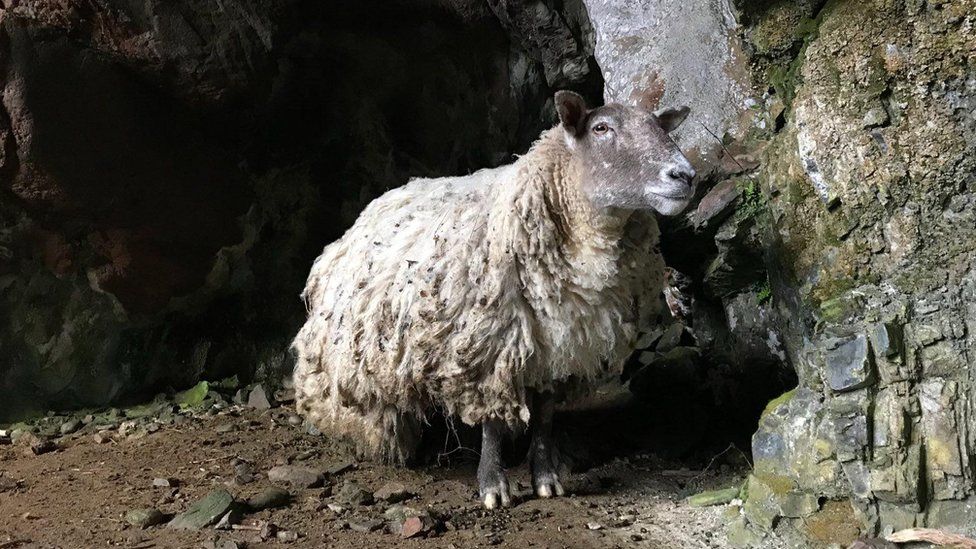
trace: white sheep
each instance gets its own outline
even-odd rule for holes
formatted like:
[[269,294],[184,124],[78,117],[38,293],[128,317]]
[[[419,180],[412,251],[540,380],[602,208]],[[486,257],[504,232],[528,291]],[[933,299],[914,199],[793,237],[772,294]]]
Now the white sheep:
[[366,453],[402,463],[413,456],[426,415],[436,410],[483,428],[483,448],[478,474],[481,497],[488,508],[509,504],[511,498],[498,451],[505,429],[531,425],[533,436],[529,457],[536,494],[543,497],[562,493],[550,437],[554,398],[619,373],[632,348],[639,327],[651,318],[660,299],[664,266],[658,248],[658,228],[651,209],[670,216],[683,210],[693,194],[694,170],[667,134],[685,119],[687,108],[656,111],[614,103],[589,111],[580,95],[563,91],[554,97],[561,124],[543,133],[529,151],[512,164],[460,177],[417,179],[372,201],[342,238],[327,246],[313,265],[303,294],[310,316],[292,344],[298,358],[294,377],[298,410],[326,434],[347,436]]

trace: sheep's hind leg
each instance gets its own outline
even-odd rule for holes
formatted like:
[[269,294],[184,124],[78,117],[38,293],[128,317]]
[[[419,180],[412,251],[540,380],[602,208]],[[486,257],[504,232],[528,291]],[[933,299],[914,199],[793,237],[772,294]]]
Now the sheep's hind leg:
[[500,506],[508,507],[511,503],[511,499],[508,482],[503,469],[501,454],[501,447],[506,428],[505,422],[498,420],[489,420],[482,423],[483,436],[481,454],[478,470],[479,492],[486,509],[494,509]]
[[559,469],[558,454],[553,445],[552,426],[555,404],[555,399],[552,392],[534,394],[531,418],[532,437],[529,452],[529,459],[535,493],[540,497],[546,498],[565,495],[565,491],[559,480]]

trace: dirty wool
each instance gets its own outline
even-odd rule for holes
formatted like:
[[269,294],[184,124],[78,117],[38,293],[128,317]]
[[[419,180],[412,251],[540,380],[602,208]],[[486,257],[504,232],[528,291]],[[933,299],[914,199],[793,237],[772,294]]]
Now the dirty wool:
[[509,165],[460,177],[414,180],[372,202],[342,238],[326,247],[312,267],[303,296],[310,316],[292,344],[297,357],[295,380],[297,409],[325,433],[350,438],[366,454],[396,462],[412,458],[427,415],[435,411],[452,415],[471,425],[498,418],[515,427],[529,423],[531,392],[556,390],[570,395],[620,371],[640,328],[657,312],[664,265],[657,249],[659,233],[653,214],[591,206],[580,187],[580,164],[566,144],[561,126],[543,133],[528,153]]

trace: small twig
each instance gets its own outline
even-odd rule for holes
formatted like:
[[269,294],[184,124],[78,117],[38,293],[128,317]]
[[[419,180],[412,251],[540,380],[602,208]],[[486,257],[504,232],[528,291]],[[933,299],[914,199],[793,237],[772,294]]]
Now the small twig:
[[236,524],[232,524],[231,527],[234,530],[256,531],[260,532],[262,530],[262,526],[244,525]]
[[727,148],[722,140],[703,123],[699,121],[699,123],[711,136],[717,140],[725,153],[727,155],[736,163],[741,170],[745,170],[745,168],[731,153]]
[[718,458],[724,455],[731,450],[736,449],[749,465],[750,469],[754,465],[745,454],[732,443],[730,443],[729,446],[719,453],[712,457],[706,467],[702,469],[701,473],[693,478],[694,481],[702,477],[712,466]]
[[934,529],[922,528],[914,528],[902,530],[886,536],[886,540],[893,543],[901,543],[924,542],[931,543],[938,546],[943,546],[954,547],[960,549],[976,549],[976,540],[957,534],[950,533]]
[[[445,439],[442,452],[438,453],[437,458],[437,462],[440,467],[441,463],[441,459],[446,458],[459,451],[469,451],[476,455],[480,455],[476,450],[469,448],[463,446],[452,418],[447,418],[447,432],[445,435]],[[450,450],[447,450],[451,435],[455,438],[456,447]]]

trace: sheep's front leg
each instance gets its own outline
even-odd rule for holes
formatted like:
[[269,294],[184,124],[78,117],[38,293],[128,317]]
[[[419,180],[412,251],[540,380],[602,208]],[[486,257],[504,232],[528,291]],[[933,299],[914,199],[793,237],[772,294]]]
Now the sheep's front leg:
[[555,404],[555,398],[552,392],[534,394],[531,418],[532,436],[529,453],[529,460],[532,474],[534,491],[539,497],[548,498],[556,495],[561,496],[566,493],[559,480],[559,466],[558,455],[553,445],[552,426]]
[[481,454],[478,470],[479,492],[485,507],[489,509],[495,509],[498,505],[508,507],[511,503],[511,499],[508,482],[503,469],[501,454],[501,447],[506,428],[505,422],[498,420],[489,420],[482,423],[483,435]]

